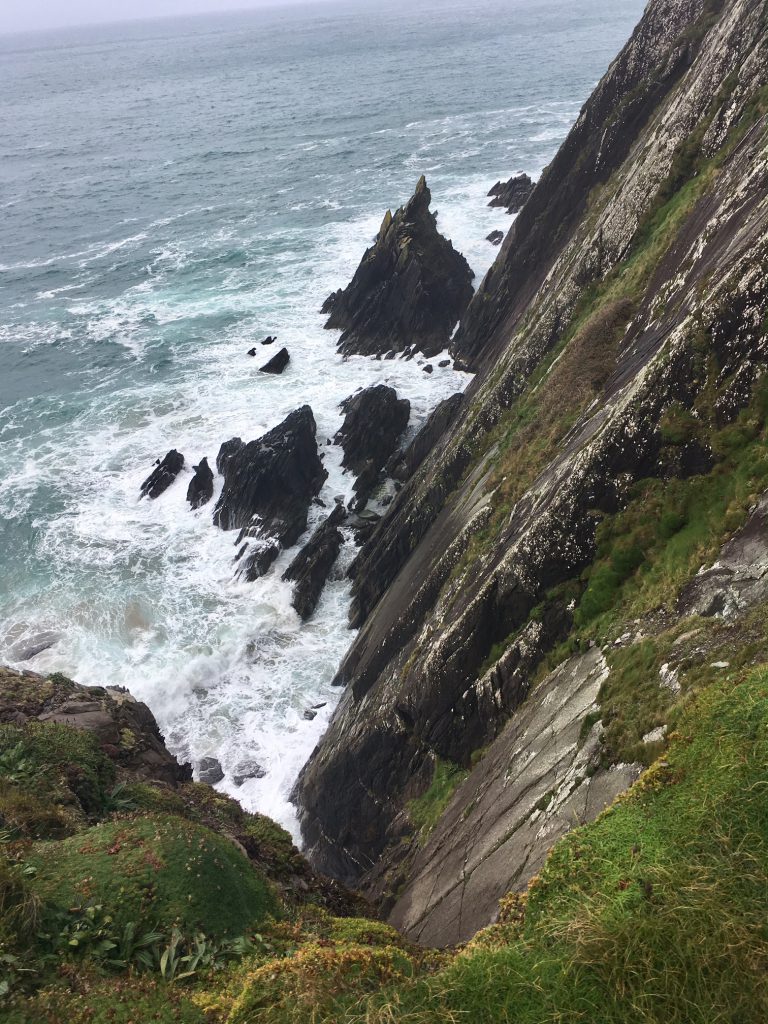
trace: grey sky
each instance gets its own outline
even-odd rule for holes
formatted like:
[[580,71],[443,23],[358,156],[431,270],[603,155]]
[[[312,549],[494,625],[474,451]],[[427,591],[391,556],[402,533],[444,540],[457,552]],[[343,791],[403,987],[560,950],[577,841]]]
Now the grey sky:
[[112,22],[124,20],[275,6],[301,2],[318,2],[318,0],[0,0],[0,33],[59,27],[63,26]]

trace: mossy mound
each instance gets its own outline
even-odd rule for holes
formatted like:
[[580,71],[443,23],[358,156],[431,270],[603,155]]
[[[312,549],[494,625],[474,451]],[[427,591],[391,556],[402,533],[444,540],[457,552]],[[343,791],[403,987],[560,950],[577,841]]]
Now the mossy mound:
[[47,907],[65,911],[97,905],[103,907],[119,927],[139,922],[166,930],[175,925],[187,934],[198,929],[213,937],[242,935],[258,926],[277,907],[267,883],[232,842],[194,823],[175,816],[159,814],[108,821],[66,840],[36,844],[24,862],[34,873],[33,889]]

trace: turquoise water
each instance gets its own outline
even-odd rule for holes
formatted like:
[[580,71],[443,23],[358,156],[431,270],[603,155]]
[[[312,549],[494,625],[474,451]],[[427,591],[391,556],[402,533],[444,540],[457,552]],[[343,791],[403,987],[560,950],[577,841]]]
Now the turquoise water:
[[[125,684],[152,706],[173,749],[184,759],[218,755],[229,777],[240,759],[255,758],[268,773],[238,790],[241,800],[294,826],[286,793],[325,726],[337,696],[328,683],[352,636],[345,627],[349,587],[338,572],[312,621],[302,626],[290,607],[290,589],[278,577],[292,553],[284,553],[271,575],[249,586],[233,578],[232,537],[210,526],[211,505],[193,514],[184,502],[190,466],[231,436],[256,437],[304,401],[313,405],[322,444],[339,425],[338,402],[360,386],[385,380],[412,401],[412,432],[439,400],[466,385],[468,378],[448,368],[426,377],[416,362],[341,361],[317,311],[326,294],[347,282],[386,210],[408,199],[421,172],[426,174],[441,227],[481,276],[495,255],[485,236],[511,219],[485,205],[489,185],[517,171],[539,174],[642,11],[641,0],[521,0],[408,4],[387,0],[379,5],[327,4],[0,38],[0,659],[16,663],[41,632],[57,641],[23,666],[67,672],[83,682]],[[137,502],[138,488],[155,458],[175,446],[187,456],[185,475],[156,502]],[[290,348],[293,362],[282,378],[259,380],[246,349],[269,332]],[[328,447],[326,498],[351,491],[334,446]],[[302,718],[305,707],[326,703],[312,722]],[[341,570],[355,554],[350,537],[342,554]]]

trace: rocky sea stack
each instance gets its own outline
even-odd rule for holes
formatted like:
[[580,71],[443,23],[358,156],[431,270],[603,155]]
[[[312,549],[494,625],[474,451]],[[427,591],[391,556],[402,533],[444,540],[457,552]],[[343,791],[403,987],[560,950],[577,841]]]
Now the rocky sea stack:
[[392,351],[419,350],[432,357],[446,348],[452,331],[472,297],[472,272],[467,262],[439,232],[436,225],[436,215],[430,212],[431,194],[423,175],[411,200],[393,215],[387,211],[373,246],[366,251],[350,284],[328,297],[320,312],[329,314],[326,329],[342,329],[338,350],[345,354],[382,355]]
[[224,477],[223,490],[214,510],[214,524],[226,530],[241,530],[236,543],[247,542],[239,554],[241,572],[250,580],[264,574],[278,555],[280,548],[293,546],[306,529],[309,505],[320,489],[327,476],[317,451],[315,419],[309,406],[303,406],[262,437],[247,444],[236,438],[222,445],[217,461],[217,467]]

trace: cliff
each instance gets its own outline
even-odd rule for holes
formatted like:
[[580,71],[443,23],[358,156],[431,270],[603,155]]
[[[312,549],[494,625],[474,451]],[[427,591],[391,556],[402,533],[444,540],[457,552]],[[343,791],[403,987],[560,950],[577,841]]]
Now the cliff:
[[[766,362],[766,28],[762,3],[656,0],[580,115],[571,133],[514,224],[453,339],[453,353],[478,371],[456,423],[434,445],[354,564],[352,624],[362,627],[339,672],[345,691],[337,713],[296,788],[313,863],[381,901],[408,935],[430,943],[460,942],[494,918],[502,890],[524,889],[562,829],[593,818],[636,777],[659,747],[642,741],[671,715],[652,695],[624,732],[611,727],[610,666],[565,658],[592,645],[608,652],[628,633],[635,657],[644,658],[644,641],[676,623],[678,592],[748,513],[766,484],[763,374]],[[518,764],[541,757],[553,721],[539,709],[549,700],[560,708],[548,770],[511,782]],[[420,809],[462,784],[425,843]],[[535,804],[554,794],[564,813],[548,822]],[[591,781],[575,795],[565,783],[584,774]],[[541,833],[533,845],[517,833]]]
[[[766,915],[768,884],[768,377],[768,24],[761,0],[651,0],[639,26],[598,87],[514,223],[451,341],[455,358],[477,370],[467,394],[441,404],[406,450],[373,461],[403,485],[351,567],[355,639],[339,671],[341,703],[295,788],[310,865],[276,825],[197,783],[170,757],[149,711],[121,691],[0,671],[0,1004],[10,1024],[124,1024],[137,1019],[190,1024],[334,1024],[589,1021],[593,1024],[758,1024],[768,1017]],[[313,596],[313,549],[335,558],[334,519],[311,540],[297,573]],[[236,438],[220,452],[221,465],[245,447]],[[245,492],[232,475],[231,508]]]

